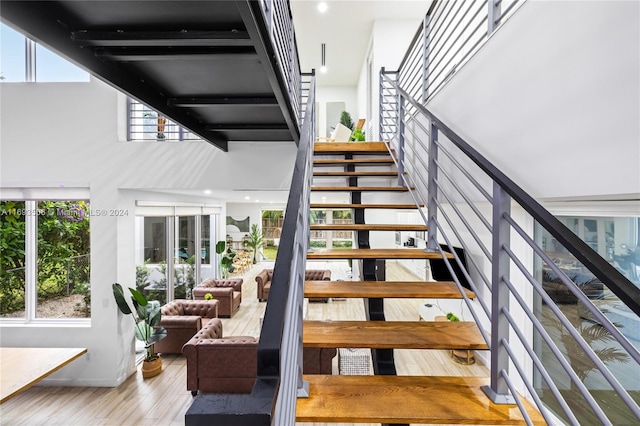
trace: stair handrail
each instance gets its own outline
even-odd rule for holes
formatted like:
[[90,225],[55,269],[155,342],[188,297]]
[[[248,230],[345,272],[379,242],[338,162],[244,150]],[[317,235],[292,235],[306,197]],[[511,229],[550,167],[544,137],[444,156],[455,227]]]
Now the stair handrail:
[[313,135],[315,135],[315,72],[311,72],[310,79],[300,142],[298,146],[295,163],[278,251],[274,267],[271,286],[263,319],[257,351],[257,378],[251,394],[202,394],[197,396],[185,416],[185,426],[212,424],[224,426],[274,426],[295,424],[296,398],[308,396],[308,384],[302,380],[302,314],[304,282],[304,272],[306,268],[306,257],[309,244],[309,209],[312,172]]
[[[479,298],[485,313],[490,312],[491,338],[483,332],[491,351],[491,384],[483,389],[494,402],[521,404],[509,375],[509,362],[513,363],[534,401],[547,421],[551,422],[553,418],[536,393],[522,366],[509,345],[509,327],[515,331],[542,377],[549,378],[549,374],[535,355],[519,326],[509,313],[509,298],[513,295],[582,395],[598,420],[606,424],[610,420],[565,359],[510,280],[509,263],[514,262],[518,269],[556,316],[585,354],[635,416],[640,417],[640,408],[551,299],[514,252],[509,248],[510,230],[514,229],[574,294],[578,299],[636,363],[640,364],[640,353],[620,332],[617,328],[552,261],[510,215],[511,201],[515,202],[555,238],[636,314],[640,316],[640,289],[636,286],[489,161],[418,101],[399,86],[398,80],[390,77],[394,73],[382,70],[380,74],[381,88],[380,100],[391,99],[381,111],[380,124],[382,132],[386,126],[394,128],[393,140],[399,174],[412,181],[406,186],[416,187],[415,204],[427,204],[427,217],[423,217],[429,226],[428,249],[444,252],[438,244],[438,232],[453,252],[453,245],[437,215],[442,215],[460,243],[464,246],[464,240],[444,211],[443,203],[455,210],[455,202],[441,188],[439,178],[446,177],[456,190],[461,191],[440,165],[438,153],[445,153],[462,174],[473,179],[439,141],[439,136],[443,136],[493,182],[493,194],[480,191],[493,206],[493,221],[485,225],[493,236],[492,253],[486,252],[492,265],[492,276],[488,279],[479,274],[491,292],[491,309]],[[578,421],[555,385],[551,380],[548,386],[572,424]],[[419,148],[428,158],[428,164],[415,152],[405,155],[405,133],[421,143]],[[456,254],[454,260],[462,270],[473,291],[478,293],[478,289]],[[460,290],[463,286],[455,274],[449,259],[443,259]],[[481,324],[468,298],[462,294],[476,321]],[[419,140],[425,133],[430,138],[427,146]],[[404,157],[418,159],[422,164],[414,165]],[[426,170],[426,181],[420,177],[420,170]],[[419,127],[420,136],[408,123]],[[396,111],[388,110],[394,99]],[[476,239],[468,223],[463,223]],[[414,170],[421,181],[414,180]],[[475,271],[480,272],[481,268],[475,265]],[[456,210],[460,219],[464,220],[460,212]],[[521,405],[524,418],[528,417]]]

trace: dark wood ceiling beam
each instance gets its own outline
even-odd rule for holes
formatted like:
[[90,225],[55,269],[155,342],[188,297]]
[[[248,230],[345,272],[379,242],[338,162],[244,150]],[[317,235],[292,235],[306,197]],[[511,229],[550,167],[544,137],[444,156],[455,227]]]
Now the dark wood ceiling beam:
[[228,31],[203,31],[195,30],[173,31],[75,31],[71,33],[71,38],[80,45],[110,47],[158,47],[203,46],[216,47],[253,46],[247,31],[232,30]]
[[252,97],[227,95],[225,96],[201,97],[177,98],[169,98],[167,101],[168,105],[174,107],[190,107],[195,108],[200,107],[223,106],[244,106],[259,107],[263,106],[267,107],[278,106],[277,98],[273,97]]

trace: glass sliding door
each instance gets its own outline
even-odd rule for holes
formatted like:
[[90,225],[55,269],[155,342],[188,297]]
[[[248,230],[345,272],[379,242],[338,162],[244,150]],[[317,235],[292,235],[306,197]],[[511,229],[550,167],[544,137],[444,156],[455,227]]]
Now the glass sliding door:
[[197,241],[199,238],[198,226],[200,221],[200,216],[176,216],[175,221],[174,268],[174,299],[192,299],[192,290],[195,285],[196,256]]
[[164,217],[136,217],[137,224],[142,235],[140,239],[143,243],[142,248],[142,258],[137,262],[136,269],[136,286],[138,290],[143,293],[148,300],[156,300],[163,304],[167,302],[167,284],[168,280],[167,269],[168,235],[168,218]]
[[136,216],[136,287],[150,300],[157,300],[162,304],[175,299],[191,299],[193,287],[204,279],[216,276],[216,261],[215,248],[212,244],[216,237],[218,215],[208,215]]

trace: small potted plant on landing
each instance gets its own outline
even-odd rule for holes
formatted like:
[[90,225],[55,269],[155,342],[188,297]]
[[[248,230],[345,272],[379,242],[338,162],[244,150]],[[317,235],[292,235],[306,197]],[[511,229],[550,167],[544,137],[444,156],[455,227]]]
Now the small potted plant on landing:
[[216,243],[216,252],[220,257],[219,263],[221,271],[221,278],[228,278],[228,275],[233,272],[235,268],[233,264],[233,261],[236,255],[236,252],[228,246],[226,241],[221,240]]
[[142,374],[144,378],[154,377],[162,372],[162,359],[154,352],[154,344],[166,337],[167,333],[164,328],[158,326],[161,319],[161,309],[158,303],[151,303],[147,301],[144,295],[135,289],[129,288],[131,295],[131,299],[134,309],[132,310],[126,300],[122,286],[115,282],[112,286],[114,297],[120,311],[126,315],[131,314],[134,319],[135,323],[134,329],[136,338],[145,344],[146,354],[142,369]]

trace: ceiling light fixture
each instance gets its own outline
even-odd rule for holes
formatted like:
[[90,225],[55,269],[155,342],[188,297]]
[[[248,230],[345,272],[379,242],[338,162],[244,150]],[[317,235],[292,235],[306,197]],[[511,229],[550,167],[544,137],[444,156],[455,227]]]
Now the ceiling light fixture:
[[327,72],[326,61],[326,45],[327,44],[323,43],[321,45],[321,66],[320,70],[322,73],[326,73]]
[[328,7],[327,3],[325,2],[319,2],[317,7],[319,12],[324,13],[327,11]]

